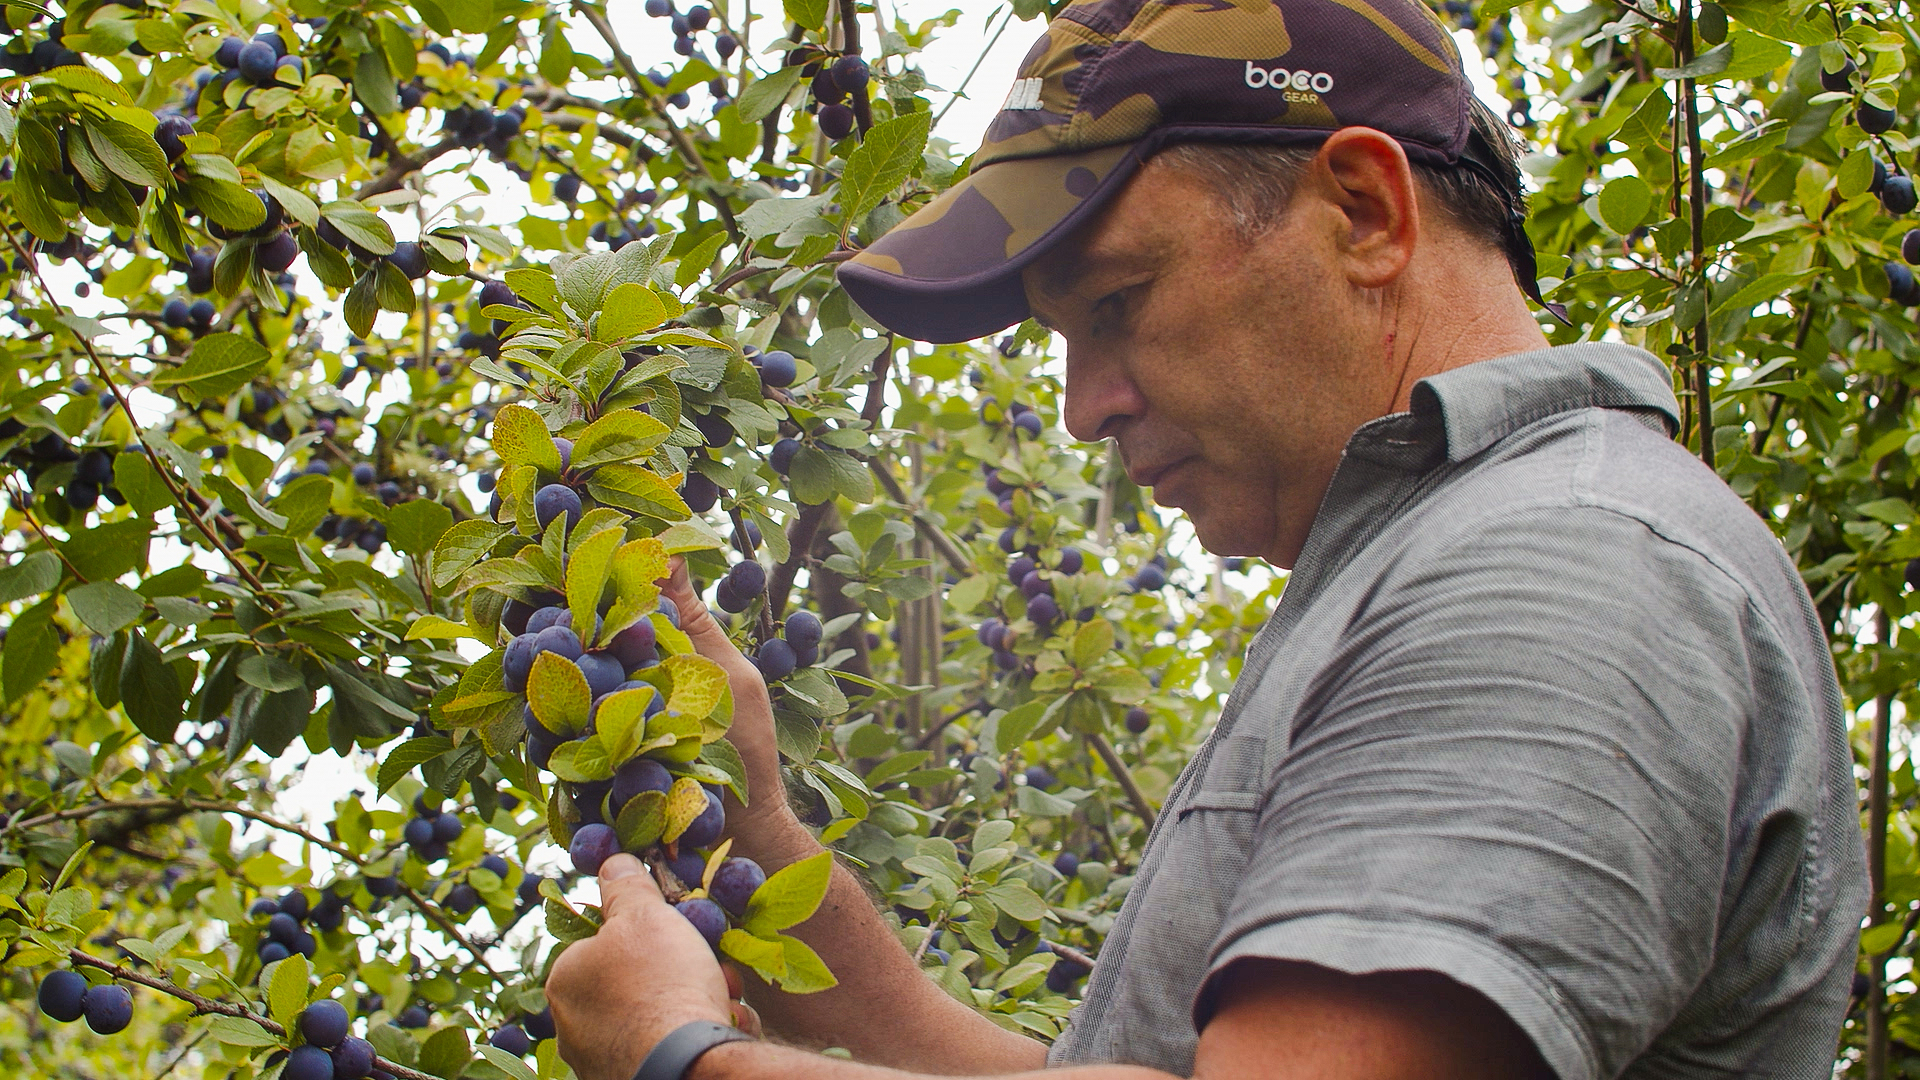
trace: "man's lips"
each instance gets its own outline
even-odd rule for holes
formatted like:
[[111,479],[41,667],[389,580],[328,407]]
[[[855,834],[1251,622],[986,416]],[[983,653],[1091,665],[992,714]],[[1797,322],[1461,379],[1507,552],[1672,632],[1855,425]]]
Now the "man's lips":
[[1138,466],[1128,470],[1129,479],[1137,486],[1144,488],[1153,487],[1173,469],[1186,462],[1190,458],[1182,458],[1160,464],[1149,466]]

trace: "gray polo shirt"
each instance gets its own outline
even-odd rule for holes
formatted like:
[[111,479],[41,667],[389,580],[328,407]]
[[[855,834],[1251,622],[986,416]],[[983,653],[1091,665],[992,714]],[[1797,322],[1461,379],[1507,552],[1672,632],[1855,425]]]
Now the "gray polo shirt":
[[1560,1078],[1830,1077],[1868,891],[1844,708],[1824,634],[1796,569],[1763,521],[1667,433],[1678,411],[1666,367],[1634,347],[1590,343],[1521,354],[1462,367],[1418,384],[1410,411],[1369,422],[1353,435],[1276,610],[1257,636],[1217,728],[1173,786],[1081,1006],[1051,1052],[1052,1064],[1122,1061],[1189,1075],[1213,976],[1242,957],[1305,961],[1348,973],[1432,969],[1486,994],[1527,1032]]

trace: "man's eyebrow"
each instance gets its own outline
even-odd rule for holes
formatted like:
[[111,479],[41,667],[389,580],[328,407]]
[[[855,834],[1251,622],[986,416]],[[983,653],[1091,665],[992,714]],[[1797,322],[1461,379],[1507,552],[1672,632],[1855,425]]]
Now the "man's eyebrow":
[[1037,267],[1039,288],[1042,293],[1050,296],[1061,297],[1070,295],[1088,279],[1103,273],[1117,273],[1147,266],[1151,261],[1151,254],[1143,251],[1129,252],[1100,252],[1050,260]]

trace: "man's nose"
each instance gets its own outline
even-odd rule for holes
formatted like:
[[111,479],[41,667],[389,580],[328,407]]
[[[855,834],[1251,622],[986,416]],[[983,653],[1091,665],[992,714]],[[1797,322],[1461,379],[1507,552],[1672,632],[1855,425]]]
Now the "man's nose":
[[1148,403],[1123,365],[1111,356],[1098,354],[1069,342],[1067,350],[1064,422],[1069,432],[1078,440],[1090,442],[1117,435],[1127,422],[1144,414]]

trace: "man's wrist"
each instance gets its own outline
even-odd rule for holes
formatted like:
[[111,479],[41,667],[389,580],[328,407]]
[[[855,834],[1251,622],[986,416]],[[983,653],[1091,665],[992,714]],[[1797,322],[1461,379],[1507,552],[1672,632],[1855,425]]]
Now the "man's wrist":
[[711,1048],[696,1059],[683,1075],[682,1080],[728,1080],[752,1073],[752,1061],[761,1051],[764,1044],[760,1040],[726,1042]]

